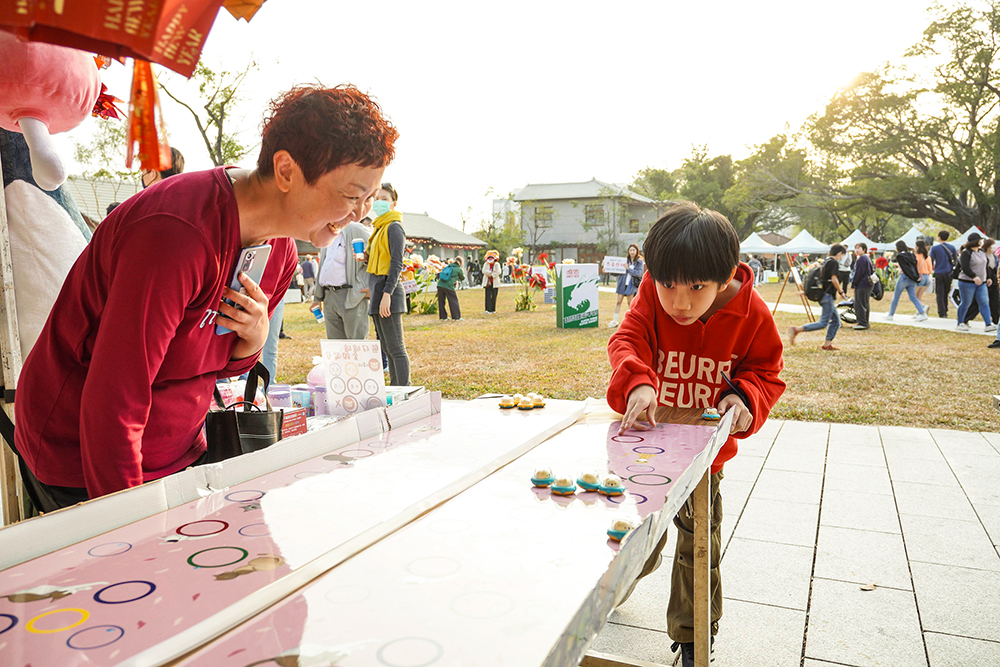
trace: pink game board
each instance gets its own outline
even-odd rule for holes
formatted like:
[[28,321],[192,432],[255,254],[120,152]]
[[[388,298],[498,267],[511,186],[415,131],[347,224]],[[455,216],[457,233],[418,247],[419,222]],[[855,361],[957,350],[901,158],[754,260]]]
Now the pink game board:
[[[616,595],[633,581],[645,558],[725,438],[715,439],[716,425],[693,426],[661,425],[652,432],[617,435],[617,424],[596,416],[565,430],[455,498],[339,566],[299,592],[190,657],[181,664],[244,667],[263,665],[315,665],[412,667],[430,665],[576,665],[613,608]],[[539,466],[575,477],[584,470],[613,471],[624,477],[628,493],[614,499],[582,490],[567,498],[532,486],[528,479]],[[620,545],[608,539],[605,530],[621,515],[647,519]],[[728,433],[729,419],[718,425]]]
[[449,405],[445,412],[232,487],[0,572],[0,664],[8,667],[136,664],[159,664],[168,655],[180,655],[257,610],[278,599],[470,485],[572,421],[581,412],[582,404],[554,401],[544,411],[498,411],[494,403]]

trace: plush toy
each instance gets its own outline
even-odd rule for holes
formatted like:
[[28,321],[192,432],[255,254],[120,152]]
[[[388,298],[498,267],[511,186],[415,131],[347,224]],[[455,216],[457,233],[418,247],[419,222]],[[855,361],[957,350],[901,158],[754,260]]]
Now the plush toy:
[[93,56],[83,51],[39,42],[22,42],[9,33],[0,31],[0,111],[0,128],[22,133],[30,150],[33,177],[38,186],[47,191],[55,190],[66,180],[66,171],[52,144],[50,135],[70,130],[82,123],[92,112],[101,90],[100,76]]
[[2,159],[4,194],[14,278],[15,296],[22,357],[25,358],[37,339],[70,269],[89,241],[91,234],[67,188],[60,186],[49,192],[39,189],[32,176],[32,165],[25,137],[20,133],[0,129],[0,155]]

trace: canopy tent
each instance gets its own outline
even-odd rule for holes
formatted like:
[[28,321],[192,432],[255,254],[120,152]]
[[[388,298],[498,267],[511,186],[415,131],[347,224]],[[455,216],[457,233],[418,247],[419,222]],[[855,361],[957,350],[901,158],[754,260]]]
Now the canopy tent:
[[853,247],[859,243],[865,243],[869,250],[877,250],[885,248],[885,244],[872,242],[865,234],[856,228],[845,240],[841,242],[848,250],[849,252],[853,252]]
[[740,244],[740,254],[775,254],[779,252],[775,246],[765,241],[754,231],[749,237]]
[[927,235],[915,226],[911,226],[911,228],[902,236],[891,244],[891,246],[883,249],[888,250],[893,250],[895,246],[895,243],[901,240],[905,242],[908,248],[915,248],[916,242],[919,238],[923,238]]
[[776,246],[774,252],[783,253],[804,253],[809,254],[828,253],[830,248],[830,244],[825,244],[817,240],[806,230],[803,230],[786,244]]
[[957,248],[959,248],[966,243],[970,234],[975,232],[981,235],[984,239],[987,238],[987,234],[982,229],[977,226],[972,226],[967,231],[957,238],[949,239],[948,242],[952,244]]

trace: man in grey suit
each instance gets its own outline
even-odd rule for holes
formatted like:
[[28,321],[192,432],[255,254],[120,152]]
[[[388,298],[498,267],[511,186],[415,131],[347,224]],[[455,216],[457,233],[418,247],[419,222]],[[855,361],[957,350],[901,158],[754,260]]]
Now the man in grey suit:
[[320,252],[319,267],[313,304],[321,303],[325,319],[327,339],[358,340],[367,338],[369,327],[369,295],[367,265],[362,261],[355,259],[352,243],[357,239],[367,242],[371,231],[360,223],[352,222],[343,229],[331,245]]

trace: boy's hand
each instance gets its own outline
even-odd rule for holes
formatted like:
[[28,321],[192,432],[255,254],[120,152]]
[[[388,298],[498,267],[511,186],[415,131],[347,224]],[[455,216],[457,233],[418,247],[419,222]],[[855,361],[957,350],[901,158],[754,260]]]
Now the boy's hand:
[[[650,385],[639,385],[629,395],[626,410],[619,429],[619,436],[631,427],[637,430],[644,431],[656,426],[654,414],[657,405],[655,388]],[[648,426],[636,421],[644,410],[647,414]]]
[[749,429],[752,424],[753,419],[752,415],[738,395],[734,394],[728,394],[719,401],[718,408],[720,415],[724,415],[729,411],[733,409],[734,413],[730,431],[731,434],[743,432]]

